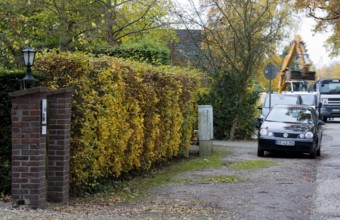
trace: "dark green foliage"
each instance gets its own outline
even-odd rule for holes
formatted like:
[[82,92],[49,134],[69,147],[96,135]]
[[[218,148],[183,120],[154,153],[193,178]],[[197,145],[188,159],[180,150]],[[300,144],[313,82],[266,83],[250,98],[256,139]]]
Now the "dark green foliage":
[[[236,104],[239,102],[240,94],[240,87],[236,86],[240,84],[240,80],[236,75],[225,72],[224,73],[218,74],[214,76],[215,79],[210,92],[206,95],[200,99],[200,104],[209,104],[213,106],[214,134],[214,139],[228,139],[231,128],[236,114],[239,108]],[[254,128],[256,109],[255,107],[258,96],[258,92],[252,92],[251,90],[247,90],[244,96],[243,105],[241,109],[239,121],[236,130],[235,134],[235,138],[240,139],[249,139],[253,132]]]
[[93,53],[98,54],[105,54],[110,56],[117,57],[134,60],[136,61],[149,63],[155,65],[164,65],[169,64],[170,53],[167,47],[163,46],[156,42],[149,41],[143,40],[145,41],[138,41],[140,42],[122,44],[120,47],[100,48],[93,49]]
[[252,135],[254,132],[254,127],[256,119],[257,113],[256,108],[256,104],[259,97],[259,92],[257,91],[253,91],[249,89],[245,94],[244,107],[245,108],[241,108],[241,114],[242,116],[239,121],[238,125],[236,129],[235,137],[238,139],[250,139]]
[[11,111],[11,101],[8,95],[9,92],[15,91],[20,89],[20,81],[25,75],[23,71],[19,72],[12,72],[1,70],[0,71],[0,119],[1,117],[0,124],[0,194],[6,194],[10,192],[11,178],[10,174],[11,168],[10,163],[11,165],[11,119],[10,115]]

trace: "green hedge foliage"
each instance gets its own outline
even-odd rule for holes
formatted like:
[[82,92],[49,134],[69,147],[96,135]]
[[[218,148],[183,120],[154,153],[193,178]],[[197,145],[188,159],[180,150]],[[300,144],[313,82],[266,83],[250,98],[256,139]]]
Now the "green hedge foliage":
[[216,75],[209,92],[200,98],[199,103],[204,104],[208,103],[213,106],[214,138],[217,139],[230,139],[229,135],[236,113],[239,113],[239,119],[234,138],[243,140],[246,139],[251,139],[254,132],[255,121],[257,114],[256,104],[259,92],[249,88],[244,95],[244,103],[241,109],[236,107],[235,103],[238,103],[239,97],[239,92],[240,88],[236,85],[240,84],[238,77],[235,75],[226,72]]
[[0,124],[0,194],[6,194],[10,192],[11,180],[11,145],[11,101],[7,93],[20,89],[20,83],[19,79],[25,76],[21,73],[11,73],[1,69],[0,72],[0,119],[1,117]]
[[26,74],[25,69],[19,70],[7,70],[0,68],[0,195],[10,193],[11,179],[11,100],[8,93],[15,91],[20,90],[22,85],[22,80]]
[[129,43],[125,43],[118,47],[109,47],[97,48],[93,49],[93,54],[105,54],[110,56],[122,58],[142,62],[148,63],[154,65],[165,65],[170,63],[170,52],[168,48],[160,45],[159,43],[145,40],[139,42]]
[[71,141],[71,185],[74,192],[80,189],[88,189],[96,185],[100,179],[115,178],[124,173],[139,170],[149,170],[154,163],[176,157],[188,157],[191,136],[197,116],[196,104],[199,88],[199,75],[197,71],[166,66],[156,67],[148,65],[106,56],[100,57],[94,57],[80,53],[62,53],[50,52],[40,56],[35,63],[35,68],[48,76],[47,86],[52,89],[62,88],[70,86],[74,87],[72,112]]

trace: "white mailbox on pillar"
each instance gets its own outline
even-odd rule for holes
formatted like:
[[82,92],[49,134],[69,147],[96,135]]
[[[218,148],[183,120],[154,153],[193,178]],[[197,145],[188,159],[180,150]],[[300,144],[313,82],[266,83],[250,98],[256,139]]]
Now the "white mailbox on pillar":
[[41,131],[42,135],[46,135],[47,125],[47,99],[42,99],[42,102],[41,107],[42,109],[41,114],[42,112],[41,118],[42,116],[41,121]]

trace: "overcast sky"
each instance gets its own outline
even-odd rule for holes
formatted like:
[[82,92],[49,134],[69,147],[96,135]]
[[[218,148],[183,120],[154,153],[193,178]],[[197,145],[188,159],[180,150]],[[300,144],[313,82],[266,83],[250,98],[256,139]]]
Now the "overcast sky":
[[[330,58],[324,46],[325,40],[331,35],[328,33],[321,33],[313,34],[312,30],[315,24],[314,19],[310,18],[306,18],[302,12],[301,15],[297,15],[301,21],[297,23],[301,24],[297,29],[297,31],[292,32],[290,38],[287,42],[282,42],[281,46],[282,45],[288,45],[295,39],[294,35],[298,33],[306,44],[306,48],[307,48],[310,60],[311,60],[316,68],[320,68],[326,65],[327,66],[335,62],[340,63],[340,56],[334,58]],[[190,8],[191,4],[187,2],[190,0],[176,0],[176,2],[180,4],[183,8]],[[197,4],[200,0],[192,0]],[[279,50],[282,48],[278,48]],[[294,29],[296,28],[291,28]]]
[[[313,34],[312,30],[315,23],[315,21],[311,18],[303,18],[299,29],[298,30],[297,34],[299,34],[304,42],[306,43],[306,45],[310,59],[317,68],[319,68],[325,65],[328,65],[335,62],[340,62],[340,57],[335,58],[331,59],[328,55],[327,51],[326,50],[323,46],[326,40],[330,34],[328,33],[323,33]],[[291,38],[294,39],[294,33]]]

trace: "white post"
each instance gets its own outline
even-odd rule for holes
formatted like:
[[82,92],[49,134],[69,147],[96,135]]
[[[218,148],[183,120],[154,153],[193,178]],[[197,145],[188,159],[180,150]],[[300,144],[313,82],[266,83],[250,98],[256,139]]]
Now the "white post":
[[199,152],[200,156],[211,156],[212,152],[213,128],[213,109],[211,105],[199,105],[198,108],[198,120],[199,140]]

